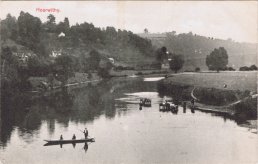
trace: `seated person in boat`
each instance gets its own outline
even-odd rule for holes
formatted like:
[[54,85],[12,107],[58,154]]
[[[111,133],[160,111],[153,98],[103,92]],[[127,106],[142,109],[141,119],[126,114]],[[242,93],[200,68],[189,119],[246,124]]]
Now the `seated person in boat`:
[[140,104],[143,104],[143,99],[140,99]]
[[72,140],[76,140],[76,138],[75,133],[72,138]]
[[61,140],[63,140],[63,136],[61,134],[60,139]]

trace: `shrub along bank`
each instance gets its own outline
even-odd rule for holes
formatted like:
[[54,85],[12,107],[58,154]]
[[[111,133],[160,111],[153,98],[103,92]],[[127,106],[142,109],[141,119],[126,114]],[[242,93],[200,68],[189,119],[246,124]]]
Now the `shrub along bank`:
[[225,90],[213,88],[201,88],[199,87],[194,90],[194,96],[196,96],[197,97],[199,102],[205,104],[209,105],[213,105],[218,106],[227,105],[230,103],[232,103],[239,100],[240,99],[246,97],[250,95],[250,91],[246,91],[232,90]]
[[[250,91],[246,90],[247,91],[233,90],[226,90],[214,88],[206,88],[202,87],[194,88],[193,86],[184,84],[176,83],[165,79],[158,82],[157,88],[160,95],[163,96],[165,95],[170,96],[179,103],[182,101],[192,100],[191,93],[193,89],[195,90],[193,94],[197,98],[197,102],[202,104],[202,108],[203,107],[211,108],[214,107],[214,109],[219,110],[226,112],[233,111],[229,113],[236,121],[241,122],[252,119],[257,119],[257,98],[255,98],[250,95]],[[197,107],[198,109],[198,104]]]

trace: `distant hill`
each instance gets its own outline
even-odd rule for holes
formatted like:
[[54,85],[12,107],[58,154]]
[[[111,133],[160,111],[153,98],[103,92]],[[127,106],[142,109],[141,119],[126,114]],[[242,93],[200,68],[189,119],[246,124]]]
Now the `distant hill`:
[[257,65],[258,44],[250,43],[241,43],[230,40],[225,40],[214,38],[202,36],[190,33],[176,34],[173,31],[168,33],[144,33],[138,34],[140,37],[151,40],[152,44],[157,48],[164,46],[166,46],[169,51],[173,53],[180,54],[184,55],[185,61],[183,70],[193,70],[197,67],[199,67],[203,70],[207,70],[206,61],[206,56],[210,54],[210,52],[214,50],[214,48],[223,47],[227,50],[229,57],[229,62],[228,66],[238,69],[242,66],[249,66],[253,64]]

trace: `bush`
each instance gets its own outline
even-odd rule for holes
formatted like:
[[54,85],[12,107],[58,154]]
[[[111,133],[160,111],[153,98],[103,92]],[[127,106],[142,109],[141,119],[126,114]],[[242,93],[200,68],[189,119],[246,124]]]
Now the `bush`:
[[236,92],[231,90],[224,90],[212,88],[197,88],[196,90],[195,88],[194,94],[199,100],[202,103],[209,105],[225,105],[232,102],[237,101]]
[[240,67],[239,71],[252,71],[257,70],[257,66],[256,65],[252,65],[249,67],[246,66]]
[[240,103],[239,103],[234,106],[233,107],[234,112],[235,110],[235,115],[234,115],[236,119],[239,123],[244,121],[248,119],[257,119],[257,99],[255,98],[249,98],[245,100]]
[[137,72],[136,75],[143,75],[143,73],[141,72]]
[[192,88],[191,86],[179,84],[172,84],[163,80],[162,80],[157,83],[157,90],[159,94],[161,97],[166,96],[170,96],[176,101],[182,101],[189,100],[191,99],[191,95],[190,95]]
[[198,67],[196,67],[195,70],[195,72],[200,72],[200,68]]
[[111,77],[109,73],[109,70],[108,70],[104,68],[99,68],[97,74],[98,72],[98,75],[102,78],[110,78]]
[[117,71],[126,70],[136,70],[134,69],[136,68],[132,67],[127,66],[129,67],[118,66],[113,69]]
[[228,67],[227,70],[230,71],[234,71],[236,70],[232,67]]
[[183,71],[185,72],[195,72],[192,70],[187,69],[185,70]]
[[257,66],[256,65],[252,65],[248,68],[251,70],[257,70]]
[[245,66],[244,67],[240,67],[239,70],[240,71],[249,71],[250,70],[249,67]]

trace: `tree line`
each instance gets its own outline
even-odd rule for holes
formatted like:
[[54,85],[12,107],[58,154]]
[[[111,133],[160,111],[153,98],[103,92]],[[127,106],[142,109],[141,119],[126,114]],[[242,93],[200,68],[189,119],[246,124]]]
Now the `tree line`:
[[[112,69],[112,64],[106,60],[114,54],[108,56],[104,53],[100,52],[99,50],[103,51],[110,50],[110,52],[117,52],[121,50],[131,48],[128,54],[135,51],[136,52],[143,56],[152,56],[154,51],[150,40],[144,39],[134,34],[130,31],[116,29],[113,27],[100,28],[96,27],[91,23],[83,22],[85,23],[76,24],[71,26],[68,18],[63,18],[65,19],[57,24],[55,16],[51,14],[47,17],[47,21],[43,22],[38,18],[26,12],[21,11],[19,17],[17,18],[8,13],[5,19],[1,20],[1,35],[3,43],[1,47],[1,76],[1,81],[5,81],[2,83],[14,86],[13,83],[26,84],[27,79],[31,76],[47,76],[51,74],[64,85],[69,77],[73,75],[74,72],[83,72],[88,73],[93,71],[97,72],[101,77],[109,77],[108,70]],[[29,52],[34,55],[27,56],[26,63],[22,63],[17,55],[22,48],[24,53]],[[55,58],[51,57],[52,50],[62,50],[61,55]],[[63,37],[57,36],[61,33],[65,33]],[[121,51],[120,57],[123,58],[123,51]],[[103,65],[100,60],[105,60]],[[23,86],[21,88],[27,88]]]
[[[231,71],[235,71],[235,69],[231,67],[228,67],[228,54],[225,48],[223,47],[218,47],[220,48],[215,48],[210,54],[206,56],[206,64],[209,70],[220,72],[218,71],[227,71],[225,70]],[[177,73],[183,66],[184,62],[184,56],[181,54],[174,54],[168,51],[166,47],[162,47],[156,50],[156,59],[159,63],[161,68],[161,64],[165,62],[163,61],[169,61],[169,68]],[[252,71],[257,70],[257,67],[254,65],[249,66],[251,67],[244,66],[239,69],[241,71]],[[196,67],[195,70],[195,72],[199,72],[200,71],[200,67]]]

